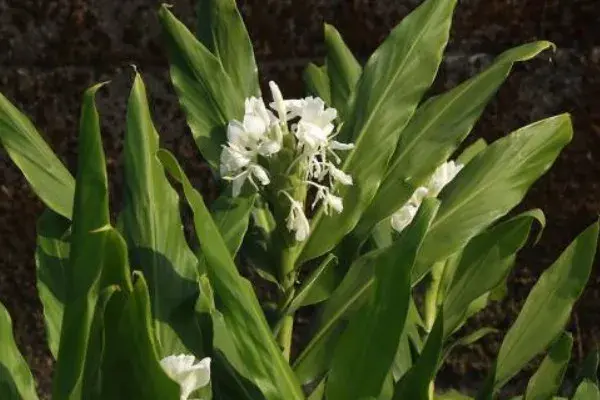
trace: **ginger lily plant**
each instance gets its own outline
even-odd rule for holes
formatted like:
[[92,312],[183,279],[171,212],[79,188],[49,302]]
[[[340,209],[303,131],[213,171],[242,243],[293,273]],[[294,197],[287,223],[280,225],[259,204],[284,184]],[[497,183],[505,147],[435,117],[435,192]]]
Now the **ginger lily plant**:
[[[286,100],[275,83],[269,83],[271,103],[260,94],[256,65],[249,36],[233,0],[199,0],[200,29],[193,35],[164,5],[159,12],[171,65],[170,75],[200,154],[223,183],[221,196],[208,208],[172,154],[161,148],[141,75],[136,71],[128,106],[124,154],[124,199],[116,221],[110,220],[107,177],[95,95],[102,85],[93,86],[83,95],[77,175],[73,177],[24,115],[0,94],[0,142],[48,209],[39,217],[36,258],[39,293],[44,309],[49,347],[56,360],[52,399],[211,399],[326,400],[471,399],[465,394],[437,391],[434,377],[450,351],[494,331],[488,328],[465,336],[461,329],[468,319],[497,298],[519,250],[528,242],[533,225],[545,226],[544,214],[538,209],[506,217],[520,202],[531,185],[546,172],[573,134],[569,115],[564,114],[538,121],[487,145],[481,139],[459,152],[458,148],[516,62],[527,61],[553,45],[537,41],[506,51],[481,73],[447,92],[421,101],[438,72],[457,0],[426,0],[400,23],[362,67],[333,27],[325,25],[326,65],[309,65],[304,74],[309,97]],[[475,396],[479,399],[494,399],[505,384],[538,355],[548,353],[526,388],[524,399],[549,399],[559,394],[573,339],[565,329],[572,308],[588,279],[597,247],[598,223],[585,230],[540,277],[503,341],[496,361]],[[0,399],[37,399],[34,381],[13,339],[9,314],[0,308]],[[291,355],[295,311],[307,306],[316,307],[308,342]],[[260,303],[251,283],[240,274],[239,267],[254,269],[256,278],[271,282],[277,301]],[[179,192],[192,211],[198,246],[190,245],[183,233]],[[572,395],[575,400],[600,396],[595,380],[586,378]],[[424,301],[413,302],[414,288],[425,286]]]

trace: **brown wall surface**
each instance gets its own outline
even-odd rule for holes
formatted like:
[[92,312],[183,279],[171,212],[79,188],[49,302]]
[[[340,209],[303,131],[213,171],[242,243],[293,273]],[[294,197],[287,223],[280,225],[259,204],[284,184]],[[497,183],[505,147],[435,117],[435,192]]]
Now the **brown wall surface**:
[[[510,325],[539,273],[552,262],[573,237],[598,216],[600,208],[600,4],[597,0],[463,0],[459,4],[446,57],[435,90],[449,89],[487,65],[495,55],[512,46],[540,38],[556,42],[558,52],[517,67],[475,128],[475,135],[493,140],[520,126],[557,113],[570,112],[574,117],[575,137],[548,174],[537,183],[526,198],[522,208],[541,207],[550,221],[539,244],[524,251],[510,280],[508,299],[487,309],[471,326],[491,325],[504,330]],[[99,96],[105,147],[110,167],[113,208],[119,207],[120,173],[125,102],[131,81],[131,63],[135,63],[144,75],[153,100],[154,114],[164,145],[174,150],[205,194],[212,192],[208,171],[198,159],[170,85],[156,16],[159,0],[0,0],[0,91],[27,114],[73,171],[75,159],[79,104],[84,89],[97,81],[113,81]],[[357,56],[364,62],[395,24],[421,1],[417,0],[238,0],[253,40],[263,82],[273,79],[279,82],[287,97],[302,95],[301,71],[308,61],[323,62],[322,25],[324,20],[337,27]],[[5,152],[0,149],[0,300],[9,308],[15,323],[16,337],[44,391],[48,392],[52,363],[44,344],[43,318],[36,295],[34,261],[35,221],[43,208]],[[442,383],[475,388],[498,350],[500,334],[452,356],[441,377]],[[600,341],[599,272],[597,267],[577,308],[570,328],[577,341],[575,356],[578,360]],[[193,27],[193,0],[171,0],[174,13]]]

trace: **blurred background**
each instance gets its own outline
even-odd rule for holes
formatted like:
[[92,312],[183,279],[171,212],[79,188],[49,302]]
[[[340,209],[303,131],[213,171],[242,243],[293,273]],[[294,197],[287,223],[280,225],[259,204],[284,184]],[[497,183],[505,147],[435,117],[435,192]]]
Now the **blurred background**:
[[[433,92],[447,90],[486,67],[497,54],[513,46],[538,39],[552,40],[559,48],[525,64],[518,64],[477,125],[473,136],[492,141],[527,123],[558,113],[569,112],[574,118],[575,136],[549,173],[536,183],[521,208],[542,207],[549,222],[540,243],[523,251],[509,282],[509,296],[502,302],[492,305],[468,327],[492,326],[504,331],[510,326],[535,280],[579,231],[598,217],[600,210],[600,0],[461,0],[457,8],[450,43]],[[0,0],[0,91],[28,115],[73,172],[75,165],[79,109],[82,92],[96,81],[113,81],[99,96],[104,142],[108,158],[113,211],[121,206],[121,153],[125,116],[124,110],[132,75],[130,64],[137,64],[148,85],[157,126],[164,146],[173,150],[208,200],[214,198],[215,187],[190,138],[169,81],[156,13],[160,2],[153,0]],[[336,26],[361,63],[365,61],[391,30],[421,0],[243,0],[238,2],[252,38],[263,82],[278,81],[286,97],[303,96],[302,70],[309,61],[323,62],[324,51],[322,29],[324,21]],[[16,338],[44,392],[49,390],[53,364],[46,346],[41,306],[36,296],[34,259],[35,223],[43,208],[5,152],[0,149],[0,299],[8,308],[14,320]],[[492,335],[476,345],[456,351],[444,367],[439,385],[476,389],[498,351],[501,335]],[[569,328],[576,340],[574,356],[577,362],[600,342],[600,264],[596,266],[588,286],[577,306]],[[171,0],[173,12],[191,28],[195,27],[194,0]],[[527,381],[517,377],[512,387],[521,388]]]

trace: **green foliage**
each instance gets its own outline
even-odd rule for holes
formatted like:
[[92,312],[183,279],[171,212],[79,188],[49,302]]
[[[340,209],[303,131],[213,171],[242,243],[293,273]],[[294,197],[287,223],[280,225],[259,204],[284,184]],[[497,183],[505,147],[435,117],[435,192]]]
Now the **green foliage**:
[[[498,330],[488,326],[467,334],[460,330],[469,318],[506,294],[506,282],[521,248],[538,242],[546,221],[541,209],[511,215],[533,183],[549,169],[573,135],[568,113],[536,121],[488,145],[481,138],[454,156],[515,63],[527,61],[553,45],[545,41],[530,43],[504,52],[485,70],[445,93],[426,99],[426,94],[437,73],[449,35],[456,0],[427,0],[401,22],[362,67],[335,27],[324,25],[325,65],[308,64],[303,77],[310,95],[322,98],[324,106],[309,98],[284,103],[273,88],[273,104],[268,111],[260,97],[258,71],[248,32],[234,0],[199,0],[197,33],[190,32],[164,4],[158,11],[170,64],[170,76],[198,149],[217,177],[240,187],[239,195],[220,184],[217,199],[208,205],[171,152],[162,149],[142,75],[136,69],[129,99],[124,150],[124,198],[115,222],[111,220],[107,173],[95,96],[102,83],[85,92],[81,115],[77,172],[75,180],[26,117],[0,95],[0,142],[47,208],[38,219],[36,251],[37,287],[43,307],[49,348],[56,360],[53,400],[155,399],[342,400],[463,400],[471,398],[453,390],[438,395],[435,389],[436,375],[449,353],[458,346],[467,346]],[[476,398],[495,399],[504,385],[537,356],[545,355],[521,399],[534,400],[558,398],[574,341],[566,328],[572,308],[588,281],[596,251],[599,231],[598,221],[581,233],[540,277],[502,343],[499,354]],[[16,345],[8,312],[0,305],[0,399],[37,400],[33,378]],[[571,399],[600,399],[597,379],[598,353],[592,353],[579,375]],[[311,329],[289,361],[295,312],[312,306]],[[210,382],[200,363],[175,371],[168,366],[178,355],[212,360]],[[190,244],[185,228],[190,209],[193,232]],[[540,225],[535,240],[530,239],[533,224]],[[410,217],[402,229],[392,221]]]

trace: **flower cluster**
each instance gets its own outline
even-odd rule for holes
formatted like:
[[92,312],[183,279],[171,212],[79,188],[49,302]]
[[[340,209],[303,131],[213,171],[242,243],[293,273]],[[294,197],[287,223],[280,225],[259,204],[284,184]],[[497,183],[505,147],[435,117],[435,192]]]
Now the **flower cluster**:
[[429,180],[426,186],[422,186],[417,188],[407,203],[392,215],[391,220],[392,228],[398,232],[403,231],[413,220],[421,204],[425,197],[437,197],[444,187],[453,180],[463,167],[464,165],[450,161],[439,166]]
[[187,355],[181,354],[166,357],[160,361],[161,366],[168,376],[180,385],[180,400],[188,400],[190,395],[197,390],[208,385],[210,381],[210,367],[211,359],[207,357],[197,362],[193,355]]
[[[353,144],[340,143],[334,139],[336,132],[334,122],[338,116],[337,109],[327,107],[324,101],[317,97],[308,97],[301,99],[284,100],[279,88],[274,82],[269,82],[273,100],[268,110],[261,98],[250,98],[246,100],[244,117],[242,122],[234,120],[229,123],[227,131],[228,142],[221,155],[220,172],[224,179],[232,181],[233,196],[238,196],[245,182],[249,182],[257,189],[270,184],[269,172],[261,160],[267,160],[278,153],[283,148],[283,136],[292,134],[296,158],[294,162],[302,166],[304,183],[316,189],[315,199],[311,205],[313,209],[320,203],[326,216],[332,211],[339,213],[343,211],[343,202],[341,197],[335,195],[335,185],[353,185],[352,177],[338,168],[342,160],[335,151],[347,151],[353,148]],[[289,194],[284,192],[290,203],[290,210],[286,223],[287,228],[294,232],[296,241],[303,241],[309,236],[310,226],[304,211],[304,199],[295,199]]]

